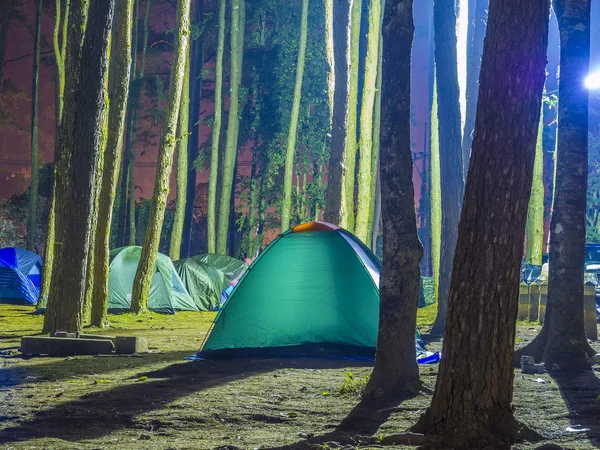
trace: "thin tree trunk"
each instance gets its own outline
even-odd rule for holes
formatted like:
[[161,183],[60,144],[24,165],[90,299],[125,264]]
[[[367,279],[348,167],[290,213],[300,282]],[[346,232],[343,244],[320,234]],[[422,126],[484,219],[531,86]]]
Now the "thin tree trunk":
[[[59,151],[58,144],[64,101],[65,73],[65,61],[67,44],[68,38],[67,34],[70,8],[70,0],[65,0],[65,5],[64,14],[61,19],[61,0],[56,0],[56,13],[55,24],[53,34],[53,43],[57,73],[56,74],[55,101],[55,137],[54,168],[52,180],[52,188],[44,253],[44,265],[42,271],[42,281],[38,306],[42,308],[45,307],[49,296],[53,269],[55,238],[56,181],[56,164],[59,157]],[[61,26],[62,21],[62,41],[59,37]]]
[[[188,258],[191,254],[191,246],[194,218],[194,208],[196,196],[196,186],[197,170],[194,163],[198,157],[199,135],[200,108],[202,96],[202,77],[204,54],[204,39],[202,35],[192,42],[191,47],[191,58],[190,87],[189,91],[190,101],[190,109],[188,123],[188,128],[190,131],[190,137],[188,141],[188,170],[186,190],[186,205],[183,226],[183,234],[181,250],[181,258]],[[195,21],[198,26],[203,22],[203,0],[196,0],[195,17]]]
[[380,286],[380,304],[379,329],[375,365],[365,391],[365,397],[381,399],[398,396],[407,392],[416,393],[420,386],[414,339],[420,284],[420,262],[423,250],[418,238],[414,199],[413,168],[410,129],[411,58],[414,29],[412,0],[388,0],[383,23],[383,70],[382,89],[384,94],[382,106],[381,169],[383,223],[383,265]]
[[2,95],[4,76],[4,63],[6,51],[8,36],[8,30],[10,23],[12,12],[12,0],[5,0],[4,3],[2,21],[2,27],[0,31],[0,100]]
[[487,12],[489,4],[489,0],[471,0],[474,11],[472,15],[470,10],[469,14],[473,16],[473,23],[468,25],[471,27],[468,45],[466,92],[466,105],[465,126],[463,131],[462,146],[463,170],[463,175],[466,180],[475,123],[475,118],[479,88],[479,75],[481,64],[481,57],[486,29],[487,17]]
[[544,197],[543,164],[543,144],[542,146],[544,121],[543,106],[539,125],[533,173],[533,182],[529,202],[526,229],[526,261],[530,264],[542,266],[542,259],[544,239]]
[[35,251],[35,242],[37,223],[37,205],[39,180],[38,153],[38,99],[39,77],[40,48],[41,26],[42,0],[37,0],[36,5],[33,66],[32,89],[32,102],[31,109],[32,113],[31,122],[31,183],[29,195],[28,225],[27,228],[27,249],[31,251]]
[[439,117],[439,130],[442,200],[442,237],[440,263],[438,313],[431,334],[441,334],[445,326],[453,257],[456,245],[464,187],[461,138],[461,122],[457,66],[456,23],[454,0],[434,0],[434,17],[435,55]]
[[176,130],[183,83],[185,61],[188,53],[190,30],[190,6],[191,0],[177,0],[177,15],[175,37],[175,49],[170,77],[170,85],[159,147],[158,162],[152,202],[151,202],[147,228],[140,259],[134,281],[132,296],[132,311],[136,313],[142,313],[147,311],[151,280],[155,269],[161,232],[169,189],[169,184],[176,141]]
[[114,97],[111,101],[109,117],[108,137],[101,182],[101,192],[99,196],[97,227],[94,251],[94,278],[91,314],[91,326],[102,327],[107,326],[109,258],[112,216],[121,157],[126,114],[130,83],[132,54],[130,50],[132,43],[132,29],[134,0],[119,0],[118,5],[117,41],[113,42],[114,48],[113,52],[115,68],[113,74]]
[[324,20],[324,34],[326,58],[328,66],[327,69],[327,89],[329,112],[329,131],[331,132],[333,118],[335,85],[335,66],[334,43],[334,33],[333,29],[334,15],[334,0],[323,0],[325,17]]
[[244,41],[245,9],[245,0],[232,0],[231,41],[231,56],[229,110],[227,134],[223,163],[223,175],[221,187],[218,223],[216,253],[226,255],[231,211],[231,195],[234,190],[235,184],[234,174],[236,161],[239,132],[239,93],[241,81]]
[[[222,102],[223,70],[223,62],[225,42],[226,10],[226,0],[219,0],[219,25],[217,49],[215,67],[215,84],[214,119],[212,128],[211,157],[208,199],[207,224],[207,241],[209,253],[216,253],[217,249],[217,199],[219,172],[219,159],[220,139],[222,120]],[[238,15],[233,11],[232,24],[233,27],[233,19]],[[232,44],[235,39],[232,38]]]
[[538,361],[542,360],[551,371],[556,363],[562,371],[577,371],[589,369],[586,354],[593,354],[585,336],[583,299],[585,248],[585,222],[588,166],[588,93],[581,81],[589,72],[590,50],[590,0],[554,0],[553,6],[558,19],[560,34],[560,68],[557,151],[555,190],[550,231],[550,261],[547,310],[545,322],[539,335],[519,353],[532,356]]
[[431,161],[430,166],[430,176],[431,182],[430,193],[431,227],[432,264],[434,283],[434,290],[436,298],[439,302],[440,266],[441,247],[442,237],[442,197],[440,158],[437,91],[435,70],[434,68],[433,85],[433,96],[431,113],[430,142]]
[[357,212],[354,233],[363,243],[368,244],[369,240],[369,217],[374,201],[372,194],[372,180],[377,172],[372,172],[373,162],[373,136],[374,114],[379,47],[379,42],[381,31],[381,0],[370,0],[368,13],[369,28],[367,39],[367,47],[365,60],[364,77],[360,118],[360,136],[358,146],[360,154],[358,177],[358,193]]
[[178,129],[177,171],[176,186],[176,196],[175,215],[171,235],[169,255],[173,261],[180,259],[181,247],[183,235],[184,220],[186,207],[186,191],[189,171],[188,167],[189,163],[188,158],[188,129],[189,109],[190,99],[189,95],[190,87],[190,54],[188,50],[188,54],[185,61],[185,71],[181,98],[181,102],[179,110]]
[[348,148],[348,142],[350,138],[349,128],[350,64],[351,18],[354,0],[334,1],[333,25],[335,64],[335,87],[334,96],[328,179],[324,217],[326,221],[347,229],[349,217],[353,212],[347,210],[346,191],[345,187],[347,170]]
[[508,449],[520,427],[515,422],[512,409],[514,368],[513,360],[520,272],[528,199],[530,193],[545,71],[548,32],[549,2],[524,0],[491,0],[487,34],[484,47],[480,79],[480,90],[471,160],[453,268],[449,302],[448,320],[443,340],[442,359],[431,406],[416,428],[427,433],[448,448],[465,449],[481,448]]
[[85,289],[89,239],[92,219],[93,197],[96,170],[102,141],[103,117],[106,111],[109,39],[114,10],[114,0],[92,0],[89,5],[89,21],[87,4],[74,2],[69,14],[69,52],[66,58],[65,110],[61,123],[58,146],[59,151],[56,174],[56,250],[50,294],[44,318],[44,332],[52,333],[60,329],[72,332],[81,331]]
[[300,30],[300,39],[298,56],[296,70],[296,76],[291,114],[290,122],[287,140],[283,189],[283,202],[281,214],[281,226],[280,231],[284,232],[288,230],[290,226],[290,222],[292,203],[292,186],[293,178],[294,158],[296,151],[297,130],[302,89],[308,28],[308,12],[309,0],[303,0]]

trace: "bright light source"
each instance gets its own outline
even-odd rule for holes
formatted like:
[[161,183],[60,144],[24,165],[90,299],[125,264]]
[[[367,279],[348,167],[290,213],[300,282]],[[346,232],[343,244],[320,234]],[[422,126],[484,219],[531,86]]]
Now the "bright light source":
[[600,71],[599,71],[592,73],[586,78],[585,83],[586,87],[590,90],[600,90]]

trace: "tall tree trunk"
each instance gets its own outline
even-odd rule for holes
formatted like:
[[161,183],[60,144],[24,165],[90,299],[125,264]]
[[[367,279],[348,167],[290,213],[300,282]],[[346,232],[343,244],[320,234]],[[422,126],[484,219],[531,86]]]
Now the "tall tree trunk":
[[360,136],[358,146],[360,154],[358,177],[358,193],[357,212],[354,233],[365,245],[370,241],[369,230],[369,215],[375,200],[372,194],[372,178],[376,178],[377,171],[372,172],[373,164],[373,134],[374,114],[378,60],[380,33],[381,35],[381,0],[371,0],[369,4],[368,20],[369,24],[365,62],[360,119]]
[[6,51],[8,36],[8,30],[10,23],[12,12],[12,0],[4,0],[2,20],[2,27],[0,31],[0,100],[2,93],[3,88],[4,72],[4,63]]
[[334,15],[334,0],[323,0],[325,17],[324,20],[324,34],[326,58],[328,66],[327,69],[327,89],[329,112],[329,129],[330,133],[332,124],[334,107],[335,79],[335,66],[334,43],[334,33],[333,29]]
[[347,153],[346,161],[345,184],[345,194],[347,217],[347,222],[346,226],[347,230],[353,232],[355,223],[355,198],[356,176],[356,163],[358,151],[358,138],[357,134],[358,126],[359,84],[360,53],[362,6],[363,0],[353,0],[351,12],[350,57],[350,83],[348,103],[348,135],[346,151]]
[[155,270],[161,231],[164,219],[174,152],[176,144],[176,129],[183,84],[185,61],[187,57],[190,37],[190,6],[191,0],[178,0],[175,39],[175,48],[170,76],[170,85],[161,134],[157,168],[153,197],[150,208],[146,233],[140,259],[134,281],[132,296],[132,311],[136,313],[142,313],[147,311],[151,280]]
[[448,320],[443,341],[442,360],[431,406],[416,428],[440,439],[444,446],[459,449],[485,448],[508,449],[518,430],[512,411],[513,381],[514,374],[513,361],[520,270],[528,200],[530,193],[545,71],[548,32],[549,2],[524,0],[491,0],[487,34],[484,47],[480,79],[480,96],[478,104],[472,154],[453,268],[449,302]]
[[31,251],[35,251],[35,242],[37,223],[37,205],[39,180],[38,153],[38,98],[39,76],[40,48],[41,26],[42,0],[37,0],[36,6],[34,45],[32,88],[32,100],[31,109],[32,113],[31,120],[31,183],[28,202],[29,202],[27,236],[27,249]]
[[231,208],[231,196],[235,185],[234,173],[236,161],[239,130],[239,93],[241,81],[244,42],[245,8],[245,0],[232,0],[231,41],[231,56],[229,110],[227,133],[223,163],[223,175],[221,187],[218,223],[216,252],[223,255],[227,254],[227,246]]
[[56,174],[56,250],[50,294],[44,318],[44,332],[53,333],[60,328],[74,333],[81,330],[90,232],[92,217],[94,181],[102,141],[103,117],[106,112],[106,91],[108,72],[108,45],[114,10],[114,0],[92,0],[88,2],[74,2],[69,14],[69,52],[66,58],[65,110],[61,123],[58,146],[59,151]]
[[381,166],[383,229],[383,265],[380,286],[380,308],[378,342],[374,369],[366,388],[365,396],[379,398],[395,397],[405,392],[417,392],[420,386],[414,339],[420,284],[420,261],[423,255],[423,250],[418,238],[414,198],[412,150],[410,132],[411,53],[414,33],[413,10],[413,0],[387,0],[383,25],[383,75],[382,82],[383,97],[382,109]]
[[436,74],[439,115],[439,130],[442,201],[442,237],[440,261],[438,314],[431,332],[435,334],[441,334],[445,326],[453,257],[456,246],[461,207],[464,189],[464,182],[462,168],[461,123],[457,66],[456,23],[454,0],[434,0],[434,30]]
[[[219,160],[220,138],[222,122],[222,102],[223,70],[223,62],[225,42],[226,14],[226,0],[219,0],[219,17],[217,49],[215,67],[215,84],[214,119],[212,128],[211,157],[208,199],[207,224],[207,241],[209,253],[216,253],[217,249],[217,199],[219,172]],[[233,27],[233,19],[238,15],[233,11],[232,25]],[[232,45],[234,40],[232,35]]]
[[111,101],[109,117],[108,138],[104,159],[104,164],[101,182],[101,191],[99,197],[96,239],[94,250],[94,279],[92,299],[91,320],[91,326],[103,327],[107,325],[109,259],[112,216],[121,157],[126,114],[130,83],[132,55],[130,49],[132,45],[132,32],[134,0],[118,0],[117,42],[113,42],[113,64],[115,64],[113,75],[114,97]]
[[550,231],[550,260],[547,310],[545,322],[540,333],[520,354],[527,354],[545,362],[548,370],[557,364],[562,371],[576,371],[589,369],[586,354],[593,354],[585,336],[583,298],[585,249],[585,222],[588,166],[588,93],[582,82],[589,70],[590,52],[590,10],[591,0],[554,0],[553,5],[558,19],[560,34],[560,68],[557,151],[555,190]]
[[435,70],[434,68],[433,85],[433,96],[431,112],[430,143],[431,162],[430,165],[430,185],[431,234],[432,264],[435,296],[439,301],[440,267],[441,246],[442,238],[442,196],[440,158],[440,145],[439,140],[437,87]]
[[544,239],[544,200],[543,161],[543,133],[544,121],[543,106],[539,124],[533,173],[533,179],[531,193],[529,201],[526,229],[526,259],[529,264],[538,265],[542,265],[542,259]]
[[[204,37],[201,35],[191,43],[191,65],[189,94],[190,100],[190,107],[188,123],[188,130],[190,130],[190,137],[188,141],[188,171],[186,189],[186,202],[181,250],[181,257],[186,258],[190,256],[194,217],[194,209],[196,194],[196,186],[197,170],[194,163],[198,157],[199,145],[199,131],[200,109],[202,94],[202,77],[204,54]],[[203,8],[203,0],[196,0],[195,17],[195,21],[198,26],[202,24],[204,19]]]
[[174,221],[171,234],[169,255],[172,260],[179,260],[180,256],[183,233],[183,225],[186,207],[186,191],[188,182],[193,182],[188,177],[189,171],[188,167],[189,163],[188,158],[188,129],[189,109],[190,99],[189,95],[190,81],[190,54],[188,49],[188,54],[185,60],[185,71],[179,112],[178,127],[178,148],[176,189],[176,200]]
[[[45,307],[49,296],[53,269],[55,238],[56,181],[56,165],[59,155],[59,149],[58,144],[64,101],[65,73],[65,61],[68,38],[68,26],[70,6],[70,0],[65,1],[64,15],[61,16],[61,0],[56,0],[56,13],[55,24],[53,34],[53,43],[57,73],[56,73],[55,96],[55,138],[54,161],[54,168],[52,180],[52,188],[48,219],[48,223],[44,253],[44,265],[42,271],[42,280],[38,307]],[[62,22],[62,39],[59,37],[61,29]]]
[[330,151],[328,179],[324,217],[326,221],[338,225],[343,228],[348,228],[349,217],[354,211],[347,211],[346,191],[345,187],[347,170],[348,150],[348,143],[351,138],[349,123],[350,91],[350,49],[353,0],[334,1],[333,26],[335,65],[335,83]]
[[308,28],[308,12],[309,0],[303,0],[300,30],[300,39],[298,56],[296,70],[296,76],[290,122],[287,141],[283,189],[283,201],[281,213],[281,232],[287,231],[290,226],[290,222],[292,203],[292,186],[293,178],[294,158],[296,151],[296,146],[298,122],[302,90]]

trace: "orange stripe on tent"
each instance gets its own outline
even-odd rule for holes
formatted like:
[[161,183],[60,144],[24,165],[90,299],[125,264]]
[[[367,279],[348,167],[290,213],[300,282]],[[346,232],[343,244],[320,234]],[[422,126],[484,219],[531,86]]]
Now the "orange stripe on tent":
[[308,222],[297,226],[292,229],[292,233],[311,232],[329,232],[338,230],[339,228],[338,226],[325,222],[318,222],[312,221],[314,222]]

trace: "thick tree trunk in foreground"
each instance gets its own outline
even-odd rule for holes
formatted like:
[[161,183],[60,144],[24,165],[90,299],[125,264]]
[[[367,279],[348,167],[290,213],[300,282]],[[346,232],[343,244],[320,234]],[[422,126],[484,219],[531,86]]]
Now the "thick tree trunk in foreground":
[[349,132],[348,120],[349,110],[350,80],[350,51],[351,29],[351,15],[353,0],[340,0],[334,2],[333,21],[335,76],[335,83],[330,150],[330,154],[328,174],[328,182],[326,194],[326,203],[324,217],[325,221],[338,225],[344,228],[348,227],[348,215],[354,213],[347,210],[345,184],[347,167]]
[[527,346],[518,353],[544,361],[548,370],[552,370],[554,363],[563,371],[576,371],[589,369],[585,354],[593,354],[585,337],[583,302],[585,247],[585,223],[588,167],[588,93],[582,82],[589,70],[590,44],[590,0],[555,0],[553,4],[558,20],[560,32],[560,70],[555,191],[550,231],[548,300],[545,323],[539,335]]
[[480,91],[472,153],[453,269],[449,301],[448,319],[443,342],[443,357],[431,406],[416,428],[438,438],[443,448],[467,449],[480,448],[508,449],[518,430],[511,407],[513,392],[513,360],[520,271],[528,201],[531,185],[544,79],[548,33],[549,1],[511,0],[491,0],[487,33],[484,48],[480,80]]
[[52,283],[44,320],[44,332],[53,333],[57,330],[62,329],[72,332],[81,330],[86,281],[86,273],[96,171],[102,140],[102,133],[107,102],[106,91],[108,72],[108,45],[114,10],[114,0],[91,0],[89,7],[89,19],[86,4],[76,2],[72,5],[69,16],[69,52],[66,59],[65,109],[62,117],[58,146],[59,151],[56,174],[56,228],[55,259],[52,276]]
[[365,392],[367,398],[396,397],[404,392],[417,392],[420,385],[416,357],[414,332],[420,287],[420,261],[424,253],[418,238],[414,200],[413,169],[410,130],[410,88],[411,54],[414,31],[412,0],[388,0],[383,23],[383,56],[381,146],[381,173],[383,228],[383,266],[380,287],[380,319],[375,366]]
[[[287,140],[283,190],[283,201],[281,215],[281,233],[286,231],[290,228],[290,223],[292,203],[292,188],[294,161],[299,114],[302,89],[308,27],[308,12],[309,0],[303,0],[300,31],[300,39],[298,56],[296,70],[296,77],[289,129]],[[298,185],[300,180],[297,180]]]
[[161,133],[157,169],[152,202],[150,208],[148,224],[140,259],[134,281],[132,296],[132,311],[136,313],[143,313],[147,311],[151,281],[154,274],[161,232],[169,189],[169,183],[176,144],[176,130],[183,83],[185,63],[187,56],[190,37],[190,6],[191,0],[177,0],[177,18],[176,23],[175,48],[170,76],[170,85]]
[[365,62],[360,119],[360,136],[358,145],[360,154],[358,177],[358,188],[357,211],[354,233],[364,244],[369,244],[369,218],[374,199],[372,195],[372,178],[376,178],[377,171],[372,171],[373,165],[373,129],[379,46],[381,30],[381,10],[382,4],[381,0],[370,0],[368,17],[369,27],[367,38],[367,46]]
[[104,157],[104,164],[101,182],[101,190],[99,198],[96,237],[94,252],[94,281],[92,297],[91,326],[103,327],[107,324],[109,257],[112,216],[123,144],[123,138],[131,74],[131,65],[132,57],[130,49],[132,44],[132,24],[134,0],[119,0],[118,8],[117,41],[112,43],[115,67],[113,74],[114,97],[111,101],[108,123],[108,139]]
[[41,26],[42,0],[38,0],[36,6],[33,65],[32,90],[32,102],[31,109],[32,113],[31,122],[31,183],[28,202],[29,202],[27,232],[27,249],[30,251],[35,251],[35,240],[37,224],[37,209],[39,178],[38,155],[38,98],[39,76],[40,48]]
[[[196,196],[196,180],[197,170],[194,164],[198,156],[199,146],[199,133],[200,109],[202,94],[202,77],[204,54],[204,37],[201,35],[191,43],[190,89],[189,89],[190,105],[188,124],[188,128],[190,135],[188,142],[188,171],[186,189],[186,202],[182,236],[182,243],[180,251],[180,257],[185,258],[191,256],[191,246],[194,218],[194,208]],[[204,21],[203,6],[203,0],[196,0],[195,23],[199,26]]]
[[532,188],[529,202],[526,229],[526,260],[529,264],[538,265],[542,265],[542,259],[544,239],[544,199],[543,162],[543,129],[544,125],[543,112],[542,108],[537,140],[533,174]]
[[226,256],[231,213],[231,196],[235,189],[235,168],[237,157],[237,148],[239,133],[239,97],[242,72],[245,20],[245,0],[232,0],[231,43],[231,56],[229,110],[227,133],[224,155],[218,221],[216,252]]
[[464,187],[461,136],[461,117],[459,99],[459,88],[457,67],[456,18],[453,0],[434,0],[434,22],[436,77],[437,87],[441,177],[442,213],[442,234],[438,296],[438,313],[431,334],[442,334],[445,326],[453,258],[456,245]]

